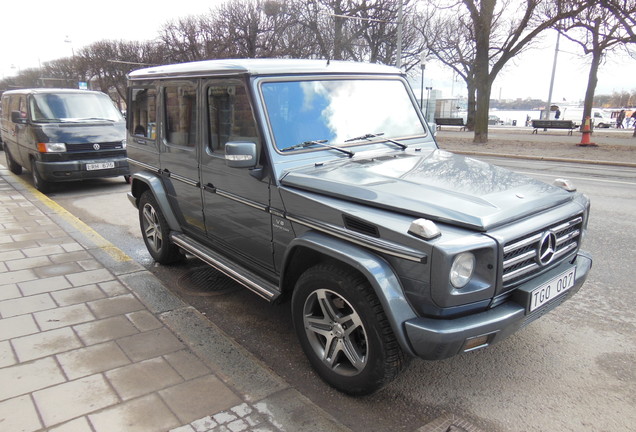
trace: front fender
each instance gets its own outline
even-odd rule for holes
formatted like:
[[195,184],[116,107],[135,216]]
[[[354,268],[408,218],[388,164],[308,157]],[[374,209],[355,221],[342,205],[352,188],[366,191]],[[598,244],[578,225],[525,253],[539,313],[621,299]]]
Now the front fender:
[[298,248],[306,248],[348,265],[360,272],[369,282],[378,297],[395,335],[404,351],[412,356],[416,356],[406,336],[404,322],[418,317],[408,303],[398,278],[389,264],[381,257],[365,249],[342,240],[313,231],[309,231],[294,239],[286,250],[282,272],[284,276],[294,251]]
[[142,193],[148,189],[154,194],[161,211],[172,231],[181,231],[179,222],[170,205],[164,185],[160,178],[154,174],[146,172],[136,172],[131,177],[131,192],[128,193],[128,198],[135,207],[138,207],[138,203]]

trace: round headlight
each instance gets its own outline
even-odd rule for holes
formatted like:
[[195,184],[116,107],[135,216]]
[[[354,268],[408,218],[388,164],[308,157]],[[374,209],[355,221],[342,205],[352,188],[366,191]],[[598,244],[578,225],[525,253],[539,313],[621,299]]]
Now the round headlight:
[[450,272],[450,283],[456,288],[462,288],[470,281],[475,267],[475,256],[469,252],[463,252],[456,256],[453,261]]

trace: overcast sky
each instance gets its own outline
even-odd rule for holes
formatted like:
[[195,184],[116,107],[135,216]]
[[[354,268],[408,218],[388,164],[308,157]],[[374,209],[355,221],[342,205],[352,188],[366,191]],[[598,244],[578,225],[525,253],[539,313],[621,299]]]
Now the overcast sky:
[[[155,39],[162,25],[174,18],[205,13],[223,0],[179,0],[174,2],[135,0],[110,0],[106,2],[97,2],[82,0],[31,0],[27,2],[5,1],[0,9],[0,77],[12,76],[22,69],[37,67],[47,61],[67,56],[92,42],[105,39],[144,40]],[[534,98],[547,100],[556,39],[556,32],[548,32],[538,47],[529,51],[510,63],[493,84],[492,99]],[[552,102],[574,102],[584,98],[590,61],[578,58],[579,47],[562,37],[552,97]],[[636,59],[613,56],[601,67],[596,94],[636,90]],[[452,73],[431,62],[427,64],[425,74],[425,86],[441,89],[443,98],[466,94],[463,81],[453,82]],[[420,83],[416,78],[415,83],[418,88]]]

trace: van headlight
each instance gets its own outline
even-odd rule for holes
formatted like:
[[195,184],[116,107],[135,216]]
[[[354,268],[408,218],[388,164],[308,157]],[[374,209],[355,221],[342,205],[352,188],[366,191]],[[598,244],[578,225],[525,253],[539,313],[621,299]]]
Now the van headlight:
[[64,143],[38,143],[37,146],[39,152],[42,153],[50,153],[65,152],[67,151],[66,144]]
[[475,262],[476,262],[474,254],[470,252],[464,252],[459,254],[454,259],[450,271],[450,283],[456,288],[461,288],[467,285],[473,274],[475,267]]

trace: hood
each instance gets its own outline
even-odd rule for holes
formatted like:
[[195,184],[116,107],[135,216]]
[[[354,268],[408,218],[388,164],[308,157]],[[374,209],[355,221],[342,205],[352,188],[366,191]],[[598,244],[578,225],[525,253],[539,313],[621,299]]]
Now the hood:
[[396,153],[380,157],[364,159],[349,159],[319,166],[305,167],[287,172],[281,180],[283,186],[305,190],[388,210],[484,231],[572,200],[572,194],[559,188],[474,159],[461,156],[440,150],[423,150],[419,152]]
[[50,124],[41,124],[36,133],[38,135],[37,140],[44,142],[62,142],[68,144],[78,144],[93,143],[114,142],[121,141],[126,138],[125,122],[115,122],[93,121],[91,122],[74,122]]

